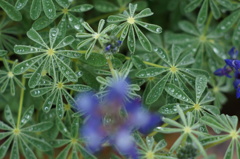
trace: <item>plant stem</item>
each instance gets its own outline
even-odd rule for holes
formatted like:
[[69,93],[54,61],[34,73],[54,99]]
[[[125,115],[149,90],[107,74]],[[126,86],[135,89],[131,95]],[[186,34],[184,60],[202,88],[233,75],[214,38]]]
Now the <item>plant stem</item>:
[[211,11],[208,17],[207,22],[204,28],[203,34],[206,35],[207,32],[212,19],[212,15],[213,17],[212,13]]
[[[167,67],[156,64],[146,61],[141,61],[145,64],[147,64],[147,65],[156,67],[161,68],[170,68],[168,67]],[[132,58],[125,56],[126,61],[127,60],[130,60]]]
[[109,68],[110,68],[111,73],[113,77],[115,76],[114,71],[114,70],[111,59],[108,58],[107,60]]
[[[20,124],[20,122],[22,111],[24,96],[24,88],[21,88],[20,100],[19,104],[18,117],[17,124],[17,128],[19,128]],[[25,86],[26,80],[22,75],[22,85]]]
[[[7,62],[13,64],[14,62],[14,61],[6,59]],[[0,61],[3,61],[4,58],[0,58]]]

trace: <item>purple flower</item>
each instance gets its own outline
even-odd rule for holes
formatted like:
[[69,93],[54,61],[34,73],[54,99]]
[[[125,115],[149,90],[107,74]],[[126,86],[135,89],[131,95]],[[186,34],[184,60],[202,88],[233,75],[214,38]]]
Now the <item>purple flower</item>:
[[236,70],[240,69],[240,60],[235,60],[227,59],[226,58],[225,63],[232,68],[234,68]]
[[84,94],[77,97],[76,101],[77,105],[76,106],[78,111],[85,113],[85,122],[81,130],[81,133],[86,140],[87,147],[93,152],[95,152],[101,149],[103,143],[107,142],[114,146],[120,153],[129,157],[133,159],[138,159],[138,155],[136,145],[133,138],[131,134],[133,130],[138,130],[143,133],[147,133],[151,131],[156,126],[161,123],[161,119],[159,115],[150,113],[142,107],[142,105],[139,99],[131,100],[125,100],[130,90],[129,83],[125,80],[119,79],[112,82],[112,86],[108,88],[108,92],[105,97],[101,100],[99,100],[91,93]]
[[239,51],[235,49],[237,48],[233,47],[232,47],[229,52],[228,52],[232,60],[233,59],[237,59],[237,58]]
[[226,64],[223,68],[220,68],[215,71],[214,74],[218,76],[225,76],[230,78],[232,77],[228,74],[233,71],[231,70],[233,69],[229,68]]

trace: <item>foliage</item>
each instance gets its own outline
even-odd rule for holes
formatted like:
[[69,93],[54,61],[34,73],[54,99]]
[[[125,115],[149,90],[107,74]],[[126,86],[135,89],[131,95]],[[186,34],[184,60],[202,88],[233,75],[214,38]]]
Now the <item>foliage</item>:
[[[230,142],[223,159],[232,159],[235,152],[240,159],[239,129],[237,116],[221,114],[221,109],[228,100],[226,95],[235,91],[236,97],[240,99],[240,61],[238,55],[240,36],[240,2],[236,0],[120,0],[115,1],[105,0],[82,1],[72,0],[0,0],[0,111],[2,115],[0,119],[0,158],[7,158],[16,159],[24,157],[28,159],[39,158],[78,159],[111,158],[115,159],[130,158],[155,159],[196,158],[200,156],[207,158],[215,158],[207,153],[207,149],[229,140]],[[177,139],[171,144],[165,136],[174,133],[179,133]],[[209,133],[212,129],[216,134]]]

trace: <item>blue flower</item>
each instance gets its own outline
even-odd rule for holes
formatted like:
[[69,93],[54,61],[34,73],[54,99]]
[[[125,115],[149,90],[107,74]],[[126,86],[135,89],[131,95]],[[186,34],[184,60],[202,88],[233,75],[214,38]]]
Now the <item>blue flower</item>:
[[215,71],[214,74],[218,76],[225,76],[230,78],[232,77],[228,74],[233,71],[231,70],[233,69],[229,68],[226,64],[223,68],[220,68]]
[[234,68],[236,70],[240,69],[240,60],[237,60],[227,59],[226,58],[225,63],[232,68]]
[[129,157],[133,159],[139,159],[136,145],[133,138],[131,134],[133,130],[138,130],[143,133],[148,133],[156,126],[161,123],[161,119],[159,115],[150,113],[142,107],[140,99],[129,100],[125,100],[130,88],[127,80],[119,79],[114,81],[108,89],[108,93],[100,100],[92,93],[83,94],[78,96],[76,100],[76,107],[79,112],[83,113],[85,118],[85,122],[81,130],[82,136],[86,139],[86,143],[89,150],[93,152],[99,151],[103,144],[107,142],[115,147],[120,153]]
[[232,47],[229,52],[228,52],[232,60],[233,59],[237,59],[237,58],[239,51],[235,49],[237,48],[233,47]]

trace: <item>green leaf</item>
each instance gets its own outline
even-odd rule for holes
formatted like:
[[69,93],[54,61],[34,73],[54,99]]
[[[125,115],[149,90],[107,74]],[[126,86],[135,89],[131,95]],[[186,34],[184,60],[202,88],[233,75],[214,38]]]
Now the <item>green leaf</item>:
[[134,66],[138,69],[145,69],[146,67],[146,66],[140,58],[136,56],[131,56],[132,62]]
[[204,116],[200,119],[201,121],[202,122],[207,125],[213,128],[223,131],[227,132],[230,130],[226,129],[223,125],[220,125],[222,124],[218,122],[220,121],[218,121],[212,117],[210,116]]
[[20,12],[14,8],[15,7],[11,5],[11,4],[4,0],[0,0],[0,6],[9,17],[10,18],[15,21],[20,21],[22,20],[22,16]]
[[107,1],[103,1],[99,0],[97,1],[95,1],[94,6],[95,9],[100,12],[107,13],[116,11],[120,8],[114,4]]
[[67,36],[58,43],[57,46],[54,47],[54,49],[57,49],[62,48],[66,46],[71,45],[75,39],[73,36],[69,35],[70,36]]
[[206,76],[197,76],[195,84],[196,99],[197,103],[198,102],[202,95],[202,94],[206,88],[207,86],[207,82],[208,80]]
[[44,140],[38,139],[31,136],[25,134],[24,136],[24,140],[27,140],[28,142],[29,143],[38,149],[42,151],[48,151],[52,149],[51,145]]
[[38,30],[40,30],[48,26],[52,23],[54,23],[52,22],[56,19],[51,19],[47,18],[49,17],[43,16],[41,17],[35,21],[34,20],[33,26],[32,24],[33,29]]
[[79,58],[84,62],[85,62],[90,65],[98,67],[105,66],[107,62],[105,57],[104,56],[104,55],[97,53],[94,53],[90,54],[90,56],[86,59],[83,57]]
[[51,48],[53,48],[53,46],[57,38],[59,31],[59,29],[57,28],[51,28],[49,32],[50,47]]
[[49,19],[53,19],[56,15],[56,9],[54,3],[53,4],[52,0],[42,0],[43,10],[45,14]]
[[147,104],[151,104],[153,103],[161,96],[162,92],[164,89],[166,82],[167,82],[170,75],[171,74],[168,74],[166,75],[153,87],[149,93],[146,98],[146,102]]
[[34,64],[42,59],[45,55],[39,55],[41,56],[37,56],[26,60],[21,63],[16,65],[13,69],[14,74],[20,74],[26,71],[31,68]]
[[90,159],[98,159],[90,153],[84,148],[79,144],[77,145],[83,157],[83,158]]
[[188,21],[180,21],[178,24],[180,28],[181,29],[185,32],[189,33],[190,34],[199,36],[199,32],[198,31],[194,25]]
[[61,51],[57,51],[57,53],[62,55],[63,56],[70,58],[79,58],[83,55],[77,51],[71,50],[59,50]]
[[132,54],[133,52],[134,54],[136,45],[135,40],[135,36],[134,32],[133,27],[130,27],[128,35],[127,44],[129,49]]
[[152,51],[152,46],[148,39],[147,38],[138,27],[134,24],[133,23],[135,30],[136,34],[137,32],[138,39],[145,50],[150,51]]
[[215,136],[212,136],[206,137],[202,139],[201,140],[201,144],[205,146],[206,145],[212,144],[215,143],[223,143],[221,142],[226,141],[227,138],[230,138],[226,135],[219,135]]
[[52,92],[46,99],[44,103],[42,108],[44,112],[47,112],[45,113],[49,112],[53,104],[53,102],[56,96],[56,92]]
[[21,129],[22,131],[37,132],[41,132],[45,131],[49,129],[53,126],[53,123],[51,122],[43,122],[33,125],[30,126],[25,128]]
[[55,55],[55,60],[57,63],[58,67],[63,75],[70,81],[75,82],[79,79],[78,78],[77,76],[71,68],[63,61],[56,56]]
[[210,1],[210,7],[213,15],[215,19],[216,19],[220,18],[221,14],[221,12],[217,5],[215,1],[210,0],[209,3]]
[[122,28],[122,30],[121,35],[119,40],[122,41],[124,41],[128,33],[129,29],[129,27],[133,27],[127,24],[123,27],[125,28]]
[[117,23],[125,21],[127,21],[127,17],[125,15],[119,14],[117,15],[112,15],[108,17],[107,22],[112,23]]
[[42,7],[41,2],[43,1],[39,0],[33,0],[31,5],[30,12],[30,17],[34,20],[35,20],[40,16],[42,9]]
[[56,158],[57,159],[66,159],[68,156],[69,150],[70,152],[71,145],[69,144],[62,150],[61,151],[59,154]]
[[0,158],[3,158],[8,150],[9,150],[9,147],[13,139],[13,136],[10,136],[2,145],[1,143],[0,150]]
[[191,106],[184,104],[174,103],[176,104],[169,104],[162,106],[159,110],[160,113],[166,115],[175,114],[179,113],[178,112],[176,108],[178,104],[179,105],[183,111],[187,110],[191,108]]
[[136,19],[147,17],[153,15],[153,13],[150,8],[147,8],[143,10],[139,13],[134,16],[135,20]]
[[197,24],[200,26],[203,26],[206,21],[208,13],[208,0],[204,0],[204,1],[198,14],[197,20]]
[[[69,10],[69,11],[74,12],[85,12],[90,10],[94,7],[90,4],[84,4],[76,6],[75,6],[70,9]],[[96,6],[95,7],[96,9]]]
[[233,3],[231,2],[233,1],[225,0],[216,0],[218,3],[224,7],[229,8],[227,9],[232,10],[237,9],[234,7],[238,7],[239,6]]
[[182,89],[173,84],[167,84],[165,90],[167,93],[175,98],[185,102],[188,103],[192,104],[194,103]]
[[232,28],[235,23],[236,23],[240,16],[240,10],[239,10],[237,11],[236,11],[232,13],[227,17],[219,23],[216,29],[216,30],[218,33],[222,33],[227,31]]
[[39,32],[36,32],[32,27],[27,33],[28,38],[29,38],[40,45],[46,48],[48,48],[47,44],[45,42],[42,38],[38,33]]
[[34,110],[34,106],[30,106],[24,113],[21,119],[20,123],[20,127],[24,126],[24,125],[32,119],[32,117]]
[[143,69],[136,73],[135,76],[139,78],[145,78],[154,77],[163,73],[166,72],[166,69],[164,68],[148,67],[150,68]]
[[90,45],[85,54],[85,59],[88,59],[91,54],[93,49],[95,45],[97,40],[94,40]]
[[56,113],[59,118],[63,118],[64,114],[64,108],[63,103],[62,94],[63,93],[59,92],[57,97],[56,106]]
[[166,53],[163,49],[157,47],[152,50],[159,56],[157,57],[160,57],[165,63],[169,64],[167,63],[171,63],[170,62]]
[[1,121],[0,122],[0,129],[3,130],[12,130],[12,128],[8,126],[8,125]]
[[73,84],[69,85],[64,85],[65,88],[79,92],[83,92],[91,90],[91,87],[87,86],[88,85],[76,84]]
[[176,65],[177,60],[178,60],[181,53],[182,53],[182,49],[179,47],[175,45],[172,45],[171,52],[172,60],[172,64],[175,65]]
[[168,128],[164,127],[160,127],[156,129],[157,132],[166,133],[166,134],[177,133],[181,132],[182,130],[178,128]]
[[231,142],[230,145],[229,145],[227,150],[224,156],[224,159],[233,159],[234,147],[234,142]]
[[71,126],[71,136],[78,138],[79,136],[79,126],[80,126],[79,122],[79,118],[74,118]]
[[0,56],[4,56],[8,53],[7,52],[6,50],[0,50]]
[[58,117],[57,122],[58,129],[62,134],[63,135],[66,137],[71,138],[71,135],[66,127],[61,120],[61,118],[60,120]]
[[240,20],[237,24],[235,30],[234,28],[234,32],[232,36],[232,41],[234,46],[238,46],[238,45],[240,42]]
[[129,8],[128,6],[129,12],[131,17],[134,17],[135,12],[137,8],[137,4],[135,4],[129,3]]
[[95,32],[90,26],[87,22],[83,22],[82,24],[86,30],[87,30],[91,33],[95,34]]
[[19,151],[18,141],[17,138],[14,138],[11,151],[10,155],[10,159],[19,159],[20,158]]
[[10,107],[7,105],[6,107],[5,105],[4,113],[4,117],[9,124],[13,127],[15,127],[15,124],[12,114]]
[[161,27],[157,25],[144,22],[140,21],[136,21],[136,25],[137,24],[151,32],[159,34],[162,32],[162,28]]
[[31,46],[21,45],[15,45],[14,48],[14,52],[17,54],[22,55],[31,53],[31,54],[43,52],[45,51],[42,49]]
[[23,153],[26,158],[27,159],[37,159],[33,151],[32,150],[24,140],[21,140],[22,145],[21,143]]
[[28,1],[29,0],[17,0],[17,2],[15,4],[15,8],[18,10],[20,10],[25,7]]
[[199,6],[203,0],[193,0],[184,8],[186,13],[191,12]]
[[78,20],[80,19],[74,16],[70,13],[68,13],[68,20],[72,28],[73,28],[79,32],[83,32],[84,30],[82,25],[82,21]]
[[45,65],[46,66],[48,61],[44,60],[40,63],[40,64],[39,66],[32,75],[28,82],[29,87],[32,88],[33,88],[38,85],[41,79],[41,74],[44,69],[45,69]]
[[68,8],[70,4],[69,0],[56,0],[56,1],[60,6],[64,8]]

